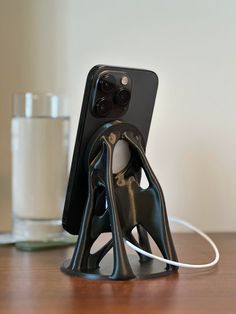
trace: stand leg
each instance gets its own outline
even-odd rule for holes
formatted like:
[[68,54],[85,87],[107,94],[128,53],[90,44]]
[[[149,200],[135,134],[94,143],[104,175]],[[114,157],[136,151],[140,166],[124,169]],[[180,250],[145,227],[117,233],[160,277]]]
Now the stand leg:
[[82,221],[80,228],[79,235],[75,249],[70,263],[69,268],[74,271],[79,271],[87,268],[89,254],[93,241],[91,240],[90,233],[92,223],[92,219],[94,210],[94,204],[95,188],[93,180],[93,174],[94,166],[101,158],[101,154],[97,154],[97,156],[89,167],[88,172],[88,197],[87,202]]
[[114,267],[113,272],[111,276],[112,279],[129,279],[135,277],[131,268],[127,255],[124,244],[122,231],[118,215],[118,212],[115,199],[115,195],[113,186],[112,165],[112,150],[110,144],[105,139],[106,143],[106,147],[107,151],[106,158],[106,167],[105,176],[106,180],[107,196],[108,206],[110,214],[110,218],[114,248]]
[[86,266],[85,256],[85,252],[87,248],[88,244],[87,242],[89,237],[90,224],[91,222],[94,204],[94,192],[92,188],[92,183],[90,182],[89,196],[81,225],[80,230],[79,236],[77,242],[71,261],[69,268],[70,268],[75,271],[80,270],[85,266]]
[[[151,253],[151,248],[150,243],[148,237],[148,235],[146,231],[141,225],[137,225],[137,229],[139,238],[140,247],[146,251]],[[145,256],[141,254],[140,257],[140,262],[145,262],[151,260],[150,258]]]
[[[150,186],[150,199],[153,199],[151,211],[150,215],[156,218],[151,221],[147,217],[143,216],[144,228],[148,231],[155,241],[164,257],[165,258],[177,261],[177,255],[174,246],[170,231],[169,226],[164,197],[161,187],[147,159],[144,151],[138,139],[131,136],[126,133],[125,134],[126,139],[134,146],[137,151],[141,161],[144,170],[149,182]],[[174,269],[178,269],[178,267],[172,266],[170,267]]]

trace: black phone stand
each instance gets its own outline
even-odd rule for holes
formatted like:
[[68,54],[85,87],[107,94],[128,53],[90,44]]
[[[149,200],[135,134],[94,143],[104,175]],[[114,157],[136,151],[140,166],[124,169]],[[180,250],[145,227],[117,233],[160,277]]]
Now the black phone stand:
[[[141,132],[134,126],[121,121],[114,121],[104,125],[93,137],[88,145],[86,155],[84,159],[89,182],[81,184],[88,184],[88,195],[77,243],[71,260],[65,262],[61,269],[65,273],[86,278],[95,279],[128,280],[136,277],[145,278],[163,276],[177,271],[178,267],[168,265],[157,261],[140,254],[135,255],[127,254],[124,239],[151,253],[148,232],[165,258],[177,261],[177,257],[170,232],[163,193],[160,185],[147,160],[144,149],[144,143]],[[131,154],[129,162],[125,169],[117,174],[113,174],[112,169],[113,152],[116,144],[120,139],[128,142]],[[112,238],[104,246],[94,253],[91,252],[91,248],[100,235],[106,232],[112,232]],[[146,189],[140,187],[141,168],[145,173],[150,186]],[[136,227],[137,228],[138,240],[131,231]],[[106,254],[113,248],[113,254]]]

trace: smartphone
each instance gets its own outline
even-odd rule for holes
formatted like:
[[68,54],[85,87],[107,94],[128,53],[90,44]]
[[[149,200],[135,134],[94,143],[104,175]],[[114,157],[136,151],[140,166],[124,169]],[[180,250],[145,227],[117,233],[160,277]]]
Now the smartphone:
[[[87,199],[87,181],[83,158],[84,158],[86,147],[90,139],[99,128],[106,123],[115,120],[121,120],[132,124],[138,128],[142,134],[146,146],[158,85],[158,77],[153,71],[103,65],[97,65],[90,70],[87,78],[77,134],[67,189],[62,222],[65,230],[74,235],[78,234]],[[129,151],[124,143],[117,144],[116,152],[114,152],[113,164],[113,172],[116,173],[122,168],[129,157]],[[114,158],[118,160],[115,162]]]

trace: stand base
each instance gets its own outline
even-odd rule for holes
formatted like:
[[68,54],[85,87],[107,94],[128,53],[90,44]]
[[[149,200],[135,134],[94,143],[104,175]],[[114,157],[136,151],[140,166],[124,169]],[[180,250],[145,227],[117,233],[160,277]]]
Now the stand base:
[[[133,255],[128,255],[129,262],[135,275],[136,279],[147,279],[161,277],[177,273],[177,270],[170,269],[166,269],[166,264],[156,260],[151,260],[144,262],[140,263],[137,255],[131,254]],[[70,265],[71,260],[66,260],[62,266],[61,269],[63,272],[69,275],[76,276],[83,278],[90,279],[105,280],[112,279],[111,275],[113,268],[113,254],[107,254],[102,261],[99,268],[94,271],[89,270],[89,273],[79,271],[71,270]]]

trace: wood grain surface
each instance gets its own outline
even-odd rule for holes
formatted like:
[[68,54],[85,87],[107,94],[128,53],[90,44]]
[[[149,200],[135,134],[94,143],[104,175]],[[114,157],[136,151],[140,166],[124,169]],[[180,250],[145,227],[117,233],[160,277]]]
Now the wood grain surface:
[[[189,314],[194,313],[236,313],[236,233],[219,233],[211,235],[220,249],[221,259],[219,264],[216,268],[209,270],[200,270],[180,269],[177,274],[155,279],[123,281],[116,282],[110,281],[96,281],[67,276],[60,272],[59,268],[63,261],[71,256],[73,248],[62,248],[48,251],[34,252],[29,253],[17,251],[13,246],[0,247],[0,314],[22,313],[26,314],[31,313],[56,314],[69,313],[99,313],[104,314],[115,313],[163,313]],[[174,238],[177,251],[180,260],[198,263],[205,262],[212,258],[211,252],[207,244],[199,236],[192,234],[175,234]]]

